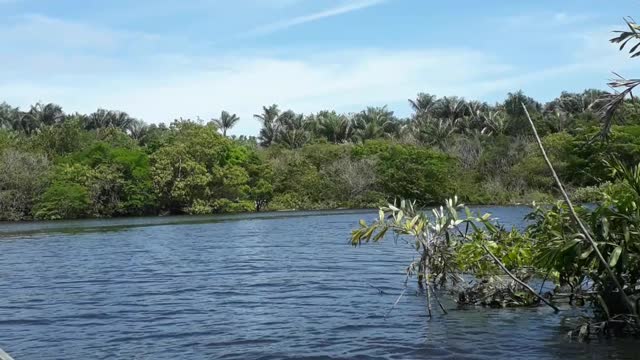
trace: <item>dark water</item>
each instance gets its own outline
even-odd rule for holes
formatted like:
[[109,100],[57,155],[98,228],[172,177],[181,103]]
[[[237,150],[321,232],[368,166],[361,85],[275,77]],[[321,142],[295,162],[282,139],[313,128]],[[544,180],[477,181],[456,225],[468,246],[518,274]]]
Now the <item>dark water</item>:
[[[360,218],[374,218],[374,211],[281,214],[245,215],[210,218],[175,218],[66,222],[38,224],[0,224],[0,324],[0,347],[18,359],[277,359],[281,358],[498,359],[640,359],[638,343],[622,341],[581,344],[568,341],[565,336],[575,316],[570,310],[557,315],[544,308],[524,310],[459,310],[449,301],[450,314],[429,320],[425,317],[425,299],[412,287],[387,319],[383,318],[402,289],[403,271],[413,252],[392,241],[355,249],[347,244],[348,234]],[[508,225],[518,225],[527,208],[509,207],[490,209]]]

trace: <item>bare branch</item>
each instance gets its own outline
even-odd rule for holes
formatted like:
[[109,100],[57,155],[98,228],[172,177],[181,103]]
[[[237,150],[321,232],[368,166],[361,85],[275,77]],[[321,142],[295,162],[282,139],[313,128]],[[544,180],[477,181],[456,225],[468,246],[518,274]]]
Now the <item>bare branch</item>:
[[591,235],[577,214],[573,205],[547,154],[533,122],[524,103],[522,103],[527,119],[528,119],[539,147],[542,155],[553,176],[558,187],[562,194],[564,199],[568,206],[572,217],[576,222],[584,235],[591,245],[599,260],[611,278],[620,293],[622,298],[630,313],[638,319],[637,313],[632,302],[627,296],[617,277],[601,253]]

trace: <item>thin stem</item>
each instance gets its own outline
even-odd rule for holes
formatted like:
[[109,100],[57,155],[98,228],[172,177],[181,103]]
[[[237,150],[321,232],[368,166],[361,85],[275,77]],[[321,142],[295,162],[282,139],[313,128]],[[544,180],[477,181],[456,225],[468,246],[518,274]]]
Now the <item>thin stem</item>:
[[527,284],[518,278],[508,270],[504,264],[491,252],[485,244],[482,244],[481,246],[500,268],[510,277],[519,284],[528,290],[532,294],[549,306],[554,309],[555,313],[559,311],[557,307],[545,299],[541,296],[532,288]]
[[630,313],[636,317],[636,321],[638,320],[638,316],[633,304],[627,296],[620,282],[606,260],[605,260],[596,243],[592,238],[590,233],[582,222],[577,214],[573,205],[546,152],[534,124],[524,103],[521,103],[522,106],[528,119],[541,152],[550,171],[569,208],[572,217],[576,222],[594,250],[599,260],[618,289]]
[[440,301],[436,291],[430,284],[427,284],[428,287],[431,287],[432,290],[436,301],[443,312],[443,314],[447,315],[448,313]]
[[388,315],[392,312],[398,303],[405,293],[407,289],[405,288],[400,294],[392,306],[385,315],[384,318],[386,319]]
[[427,262],[423,263],[426,283],[427,301],[427,306],[428,314],[429,318],[432,318],[431,296],[429,281],[430,281],[428,268],[426,263]]
[[545,276],[542,283],[540,288],[539,293],[542,293],[542,291],[547,280],[550,274],[550,270]]

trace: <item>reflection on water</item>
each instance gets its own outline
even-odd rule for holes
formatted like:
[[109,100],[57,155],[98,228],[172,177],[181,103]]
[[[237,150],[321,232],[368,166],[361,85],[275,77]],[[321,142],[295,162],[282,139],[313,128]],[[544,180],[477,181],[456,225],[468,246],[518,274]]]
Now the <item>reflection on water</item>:
[[[383,318],[401,290],[404,269],[412,251],[390,241],[353,250],[347,243],[349,231],[361,217],[374,218],[376,212],[334,212],[249,215],[217,217],[134,219],[0,225],[0,277],[0,346],[17,359],[117,359],[306,358],[479,359],[526,358],[549,359],[635,359],[634,343],[622,340],[584,344],[570,342],[564,337],[576,315],[568,311],[557,315],[545,308],[510,310],[458,310],[449,302],[450,314],[429,320],[425,316],[425,299],[413,287],[387,319]],[[507,226],[520,225],[527,208],[505,207],[489,209]]]

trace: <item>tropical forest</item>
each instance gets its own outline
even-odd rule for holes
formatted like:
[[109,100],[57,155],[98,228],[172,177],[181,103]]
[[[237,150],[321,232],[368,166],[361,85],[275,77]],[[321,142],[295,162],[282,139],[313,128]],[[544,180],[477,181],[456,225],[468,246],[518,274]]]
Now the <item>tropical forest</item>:
[[640,119],[633,100],[626,99],[616,114],[616,120],[604,134],[600,118],[604,91],[586,90],[581,93],[563,93],[551,102],[540,103],[521,92],[509,93],[502,103],[492,104],[456,97],[443,97],[422,93],[409,101],[414,113],[410,118],[398,118],[385,107],[370,107],[354,114],[342,114],[329,110],[307,115],[281,109],[276,105],[266,106],[248,121],[260,121],[261,129],[258,137],[225,135],[240,119],[226,110],[210,121],[178,119],[167,125],[147,124],[121,111],[99,109],[91,114],[68,114],[57,104],[36,104],[25,110],[3,103],[0,107],[0,220],[57,219],[178,214],[375,207],[399,197],[413,199],[423,206],[437,204],[455,193],[467,204],[512,204],[536,202],[552,202],[560,196],[532,137],[521,103],[527,106],[561,178],[577,202],[597,201],[599,190],[616,182],[603,162],[612,154],[631,165],[640,161]]
[[[200,54],[226,41],[190,43],[189,37],[162,38],[194,51],[193,59],[157,54],[159,69],[167,58],[185,68],[229,64],[222,70],[201,72],[194,83],[204,85],[211,76],[235,95],[226,77],[240,81],[243,95],[255,90],[244,82],[258,75],[231,75],[244,65],[273,80],[273,92],[250,113],[213,98],[209,116],[186,116],[167,121],[137,116],[130,109],[94,104],[87,113],[66,109],[69,99],[15,103],[0,99],[0,359],[157,359],[161,358],[226,359],[636,359],[640,330],[640,100],[634,95],[640,80],[617,72],[583,90],[570,84],[548,98],[535,98],[536,87],[516,87],[494,99],[447,93],[426,83],[400,97],[408,111],[374,99],[349,110],[328,101],[310,111],[299,111],[276,95],[296,76],[321,83],[312,103],[339,88],[355,98],[347,81],[323,90],[324,75],[343,74],[339,61],[315,52],[312,60],[287,63],[286,70],[274,75],[277,61],[253,62],[235,56],[208,62]],[[404,1],[330,0],[336,6],[322,10],[306,1],[255,2],[276,15],[290,8],[316,11],[235,35],[232,42],[258,47],[256,39],[286,39],[300,49],[331,32],[329,26],[316,33],[311,26],[329,22],[346,32],[332,36],[331,43],[373,36],[359,33],[359,19],[337,22],[358,11],[377,25],[390,18],[384,9],[405,14],[408,23],[383,28],[395,41],[418,28]],[[626,67],[640,58],[640,23],[626,16],[604,42]],[[526,84],[529,77],[599,69],[595,60],[480,84],[480,88],[506,82]],[[110,51],[111,42],[155,41],[152,35],[123,31],[109,41],[106,28],[85,33]],[[458,71],[504,71],[481,56],[456,48],[454,57],[432,62],[443,68],[467,55],[480,63]],[[597,15],[560,13],[547,16],[550,31],[592,21]],[[503,24],[543,32],[528,13],[510,17]],[[214,5],[197,1],[172,16],[189,14],[208,26],[218,26],[195,10]],[[356,79],[364,84],[353,92],[367,92],[367,63],[357,63]],[[179,84],[162,88],[188,92],[187,80],[168,77],[162,82]],[[414,68],[406,53],[383,61]],[[88,44],[78,39],[61,47],[70,54]],[[194,104],[203,94],[193,91],[175,104]],[[522,43],[506,46],[512,58],[524,62],[519,53]],[[143,20],[171,2],[144,7]],[[0,2],[0,7],[25,10],[23,1]],[[63,28],[66,37],[87,29],[77,24]],[[530,62],[552,62],[554,54],[544,53]],[[292,27],[306,29],[305,36],[284,35]],[[43,34],[18,25],[13,34]],[[130,46],[127,56],[145,53],[146,47]],[[33,17],[58,27],[62,21]],[[437,58],[444,49],[420,54]],[[143,69],[133,65],[123,78]],[[384,77],[385,65],[371,66]],[[199,28],[196,22],[175,33]],[[220,2],[215,10],[232,11]],[[487,46],[478,35],[478,47]],[[104,7],[123,8],[115,2]]]

